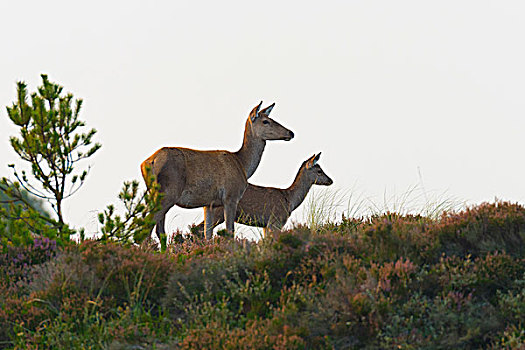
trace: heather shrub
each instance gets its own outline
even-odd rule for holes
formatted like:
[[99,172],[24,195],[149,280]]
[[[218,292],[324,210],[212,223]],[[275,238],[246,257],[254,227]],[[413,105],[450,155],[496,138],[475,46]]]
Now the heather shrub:
[[332,231],[340,234],[348,240],[353,248],[352,253],[357,256],[368,261],[380,262],[389,261],[394,261],[403,257],[408,258],[417,263],[423,263],[430,259],[437,248],[436,241],[431,232],[434,221],[417,215],[408,215],[404,216],[393,213],[380,214],[367,218],[343,218],[341,223],[329,228],[328,232]]
[[[520,334],[508,327],[520,327],[520,296],[517,286],[523,278],[524,268],[523,260],[505,252],[505,245],[498,251],[485,251],[476,255],[447,256],[446,245],[441,245],[443,222],[422,217],[387,214],[367,219],[344,219],[340,225],[328,224],[313,231],[305,227],[273,234],[252,247],[250,251],[238,250],[236,254],[225,254],[225,249],[214,246],[211,253],[201,251],[200,257],[187,253],[192,264],[184,266],[183,273],[170,282],[179,282],[179,291],[189,286],[194,293],[179,293],[180,310],[185,310],[185,320],[190,322],[183,332],[183,344],[188,347],[217,342],[223,346],[228,338],[223,334],[234,334],[242,339],[239,344],[249,343],[242,333],[254,322],[271,319],[272,326],[264,331],[269,335],[283,334],[284,329],[308,348],[394,348],[399,346],[410,348],[478,348],[498,341],[504,334],[514,342]],[[239,296],[243,286],[254,285],[262,282],[264,293],[252,292]],[[250,295],[262,303],[264,312],[250,313],[251,308],[240,305],[250,305]],[[511,289],[514,294],[501,294]],[[170,290],[176,286],[170,283]]]
[[22,329],[36,329],[40,324],[42,320],[52,317],[52,313],[46,308],[40,307],[37,300],[33,300],[24,296],[19,296],[16,290],[9,288],[2,283],[0,293],[0,349],[12,344],[12,340],[20,337],[23,334],[17,330]]
[[495,336],[495,332],[501,326],[501,322],[495,309],[489,302],[475,301],[472,295],[458,292],[444,293],[433,298],[422,295],[416,292],[410,298],[407,302],[397,306],[385,321],[378,335],[379,344],[381,348],[398,348],[419,349],[450,348],[477,349],[488,343],[491,338]]
[[241,291],[242,287],[248,289],[253,288],[253,281],[260,277],[253,275],[248,258],[249,254],[243,247],[240,241],[225,239],[221,239],[208,245],[189,241],[180,247],[174,248],[176,252],[173,256],[173,260],[179,263],[169,278],[166,295],[163,299],[163,305],[169,309],[173,317],[185,322],[190,321],[202,313],[198,306],[208,304],[214,306],[219,303],[228,304],[233,309],[238,309],[242,303],[244,307],[250,307],[244,304],[246,299],[243,295],[247,291]]
[[0,343],[6,341],[13,336],[13,325],[23,325],[26,327],[36,326],[41,319],[47,315],[47,310],[41,310],[33,303],[27,301],[24,297],[27,293],[27,286],[33,279],[32,272],[32,267],[40,265],[53,258],[57,252],[56,242],[47,238],[35,238],[32,244],[27,246],[10,246],[5,247],[4,252],[0,254]]
[[157,344],[162,344],[170,338],[173,332],[171,328],[171,322],[164,314],[156,315],[142,309],[132,309],[128,307],[116,309],[110,316],[97,312],[90,312],[86,310],[78,317],[71,317],[66,310],[57,314],[54,318],[44,320],[33,333],[23,329],[17,329],[25,335],[16,339],[15,345],[19,348],[73,349],[140,348],[151,348]]
[[252,258],[256,271],[265,271],[269,274],[272,285],[277,291],[295,284],[307,284],[313,281],[320,284],[323,278],[333,276],[335,263],[338,257],[352,252],[351,243],[345,239],[331,234],[313,233],[305,227],[299,227],[293,230],[278,232],[259,243],[259,248]]
[[166,280],[172,268],[169,257],[136,247],[126,247],[115,244],[102,244],[95,242],[86,242],[66,250],[60,257],[38,269],[35,279],[31,285],[32,291],[38,295],[42,294],[55,303],[58,308],[63,296],[72,290],[65,291],[64,288],[86,292],[91,300],[104,299],[107,307],[129,306],[133,307],[143,303],[147,305],[155,306],[164,293]]
[[0,319],[7,328],[1,330],[4,343],[22,348],[46,348],[271,349],[385,349],[396,348],[419,349],[457,348],[466,349],[491,348],[518,349],[524,345],[525,262],[522,250],[510,247],[521,230],[519,219],[523,208],[502,203],[457,214],[459,232],[484,234],[479,225],[485,220],[495,249],[488,249],[486,243],[465,240],[449,235],[454,224],[451,213],[439,219],[388,214],[362,219],[344,219],[339,225],[332,223],[312,229],[304,226],[281,232],[274,232],[258,242],[221,237],[208,241],[179,233],[173,237],[164,254],[160,254],[146,240],[141,247],[89,242],[66,247],[60,252],[47,255],[31,247],[31,258],[13,260],[16,254],[0,256],[21,268],[10,275],[3,269]]
[[369,261],[393,261],[403,257],[409,258],[416,263],[433,263],[439,260],[442,252],[449,256],[454,255],[464,257],[468,255],[475,257],[491,252],[505,252],[513,256],[523,256],[525,252],[525,209],[520,205],[507,202],[498,202],[494,203],[486,203],[466,209],[460,212],[447,212],[437,219],[428,218],[417,215],[401,215],[389,212],[365,218],[343,218],[341,222],[336,224],[332,223],[326,225],[319,231],[336,232],[342,235],[349,240],[354,248],[353,254]]
[[[187,243],[185,247],[178,248],[174,259],[180,263],[170,279],[164,303],[170,311],[171,317],[177,319],[182,331],[182,340],[178,345],[184,349],[220,349],[224,348],[235,349],[304,349],[304,341],[284,325],[275,325],[279,317],[273,316],[273,310],[278,308],[282,292],[271,284],[267,260],[269,256],[279,254],[282,242],[277,242],[279,249],[275,251],[273,241],[264,243],[259,249],[247,249],[243,241],[220,239],[205,250],[200,248],[199,243]],[[200,254],[187,254],[188,245],[193,245]],[[181,254],[185,255],[184,260],[176,257]],[[292,244],[297,248],[298,237]],[[278,269],[282,268],[278,262]]]
[[449,255],[465,256],[469,254],[473,256],[478,256],[489,252],[504,251],[513,256],[523,256],[525,252],[525,208],[518,204],[498,201],[494,203],[484,203],[465,210],[459,213],[444,213],[433,231],[438,235],[442,251]]
[[487,298],[494,303],[497,290],[507,290],[512,287],[516,279],[520,278],[525,270],[525,267],[522,259],[515,259],[506,254],[488,254],[484,257],[479,257],[473,260],[468,255],[465,259],[458,257],[442,257],[439,262],[431,267],[426,277],[430,282],[426,289],[431,294],[437,290],[451,291],[467,293],[473,293],[477,296]]
[[284,285],[290,285],[292,281],[290,274],[299,266],[303,259],[308,255],[307,242],[309,239],[310,233],[306,230],[297,229],[295,232],[289,231],[285,231],[278,233],[262,242],[262,246],[254,258],[254,267],[259,271],[266,271],[270,277],[273,287],[278,290]]
[[171,272],[171,260],[165,254],[158,254],[136,247],[126,247],[114,244],[102,244],[94,242],[85,242],[81,245],[68,248],[54,259],[34,268],[32,272],[32,279],[27,285],[28,294],[24,295],[25,300],[31,301],[27,305],[42,311],[42,315],[37,326],[28,327],[14,326],[16,333],[25,335],[16,343],[21,347],[30,347],[37,344],[46,348],[76,348],[103,347],[115,340],[129,341],[132,337],[136,342],[146,342],[172,331],[166,325],[171,323],[160,308],[159,301],[165,291],[166,278]]
[[303,303],[294,303],[297,314],[294,321],[297,328],[302,330],[301,334],[312,345],[319,346],[328,344],[336,348],[361,348],[369,344],[371,339],[375,338],[385,319],[392,310],[393,304],[399,300],[405,300],[409,292],[409,287],[415,274],[416,266],[407,259],[401,259],[393,263],[374,264],[370,265],[361,259],[349,255],[339,257],[339,264],[334,260],[334,273],[322,276],[322,289],[317,282],[304,286],[301,292]]
[[514,285],[506,292],[498,290],[497,294],[498,298],[498,304],[502,312],[503,317],[517,326],[525,327],[525,274],[521,278],[514,281]]
[[0,273],[3,280],[9,283],[16,283],[22,280],[26,280],[29,276],[30,267],[41,264],[49,260],[56,255],[57,249],[56,241],[50,239],[46,237],[42,238],[37,237],[33,239],[33,243],[26,246],[15,246],[11,245],[3,246],[2,253],[0,253]]
[[519,327],[513,325],[506,328],[504,332],[500,335],[499,339],[491,344],[490,349],[521,350],[525,348],[525,329],[523,326]]
[[313,344],[323,341],[326,336],[330,344],[336,348],[346,348],[363,347],[369,338],[373,338],[382,307],[385,301],[383,296],[366,287],[370,282],[367,269],[357,263],[356,268],[357,275],[347,274],[340,270],[337,274],[334,281],[321,290],[313,291],[303,296],[303,303],[296,303],[297,313],[292,322],[299,328],[306,339]]
[[[332,348],[323,338],[308,342],[305,338],[308,332],[297,324],[297,318],[306,305],[313,300],[314,295],[306,288],[296,285],[283,288],[275,301],[266,293],[271,289],[267,280],[268,276],[264,276],[254,281],[239,284],[235,283],[230,289],[234,294],[234,298],[224,297],[219,301],[214,303],[208,302],[200,303],[191,306],[194,317],[184,329],[179,346],[184,349],[301,349],[309,348],[324,349]],[[252,312],[253,302],[248,300],[253,296],[256,301],[263,301],[267,298],[266,305],[260,303],[265,309],[264,317],[259,313]],[[241,298],[241,303],[234,302],[239,294],[249,299]],[[249,306],[245,308],[244,300],[249,301]]]
[[267,275],[259,276],[248,274],[244,282],[238,275],[230,279],[223,279],[224,287],[220,293],[216,294],[207,289],[206,292],[196,295],[185,294],[187,299],[184,304],[186,308],[187,316],[186,318],[190,325],[190,328],[203,328],[208,324],[213,323],[221,325],[224,328],[232,327],[233,328],[243,327],[247,320],[254,319],[260,316],[267,317],[270,311],[266,302],[269,298],[268,295],[271,289]]
[[289,327],[284,327],[280,330],[275,330],[272,324],[272,320],[253,320],[248,322],[245,328],[223,329],[220,324],[212,323],[208,324],[205,328],[192,328],[178,345],[179,349],[211,349],[245,349],[264,350],[268,349],[277,350],[296,350],[308,348],[302,338],[290,332]]

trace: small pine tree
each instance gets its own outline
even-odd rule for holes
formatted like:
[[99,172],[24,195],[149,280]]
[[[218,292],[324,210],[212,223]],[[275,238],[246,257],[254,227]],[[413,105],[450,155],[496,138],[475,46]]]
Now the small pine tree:
[[99,143],[92,144],[92,139],[96,132],[95,128],[83,133],[79,131],[86,124],[78,118],[82,104],[82,99],[73,100],[73,94],[62,94],[63,87],[55,83],[49,81],[47,75],[41,74],[43,84],[37,88],[37,92],[31,94],[31,100],[28,104],[28,93],[26,84],[22,82],[17,82],[17,100],[11,107],[7,107],[7,113],[12,122],[21,129],[19,137],[11,136],[10,142],[13,149],[21,159],[31,164],[31,179],[24,169],[20,173],[13,164],[9,165],[13,170],[16,182],[3,178],[0,183],[0,191],[5,193],[8,197],[23,204],[27,209],[31,208],[31,204],[21,196],[22,189],[39,198],[49,201],[57,217],[57,229],[62,233],[69,230],[65,225],[63,213],[63,201],[73,195],[83,184],[90,168],[77,170],[77,162],[90,157],[102,147]]
[[[113,240],[126,244],[140,244],[150,235],[152,230],[155,225],[154,216],[155,212],[160,209],[160,202],[162,194],[159,192],[160,186],[156,183],[155,178],[148,168],[148,173],[146,177],[147,190],[139,193],[139,182],[136,180],[124,182],[122,190],[118,196],[124,206],[125,210],[124,216],[116,215],[115,205],[108,205],[103,213],[99,213],[99,223],[102,224],[100,240],[105,241]],[[166,251],[166,239],[160,241],[162,251]]]

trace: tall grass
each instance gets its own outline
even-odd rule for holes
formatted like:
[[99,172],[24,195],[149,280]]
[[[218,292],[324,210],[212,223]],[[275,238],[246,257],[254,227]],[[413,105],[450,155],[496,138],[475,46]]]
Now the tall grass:
[[310,227],[313,232],[319,227],[328,222],[335,222],[339,216],[340,217],[341,210],[344,206],[348,194],[349,193],[339,189],[324,188],[322,189],[312,189],[308,195],[305,202],[306,206],[303,213],[303,219],[306,226]]
[[436,191],[427,191],[422,184],[410,185],[406,190],[400,193],[396,193],[395,189],[390,193],[385,189],[382,202],[375,202],[369,199],[370,207],[370,215],[380,215],[389,212],[394,212],[400,215],[419,215],[431,218],[437,218],[444,212],[460,210],[464,208],[466,202],[450,195],[445,191],[440,192]]
[[313,231],[328,223],[334,223],[343,218],[368,218],[378,216],[387,213],[395,213],[401,215],[419,215],[433,219],[437,219],[442,213],[458,211],[466,207],[466,201],[451,195],[446,191],[427,191],[422,183],[417,183],[400,192],[385,189],[381,198],[369,196],[355,186],[347,190],[328,188],[312,189],[306,199],[302,215],[303,222]]

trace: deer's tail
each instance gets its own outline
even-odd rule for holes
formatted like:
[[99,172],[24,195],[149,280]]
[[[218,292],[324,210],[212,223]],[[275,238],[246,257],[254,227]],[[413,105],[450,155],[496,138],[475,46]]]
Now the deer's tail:
[[141,167],[140,165],[142,176],[147,185],[148,184],[150,183],[149,178],[153,173],[153,171],[154,159],[151,159],[151,157],[141,163]]

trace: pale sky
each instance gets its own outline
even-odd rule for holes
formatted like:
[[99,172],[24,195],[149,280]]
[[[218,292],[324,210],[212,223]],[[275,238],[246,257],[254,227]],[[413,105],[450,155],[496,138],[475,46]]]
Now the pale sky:
[[[264,106],[276,102],[272,117],[295,132],[292,142],[270,141],[251,183],[280,187],[289,187],[301,163],[316,152],[323,152],[319,163],[334,180],[333,189],[358,191],[368,197],[381,198],[385,192],[401,192],[422,181],[426,190],[446,193],[471,203],[500,199],[525,202],[525,164],[523,160],[525,121],[525,1],[276,1],[125,1],[4,1],[0,3],[1,22],[0,89],[0,176],[12,175],[6,165],[14,161],[22,168],[7,140],[16,132],[4,109],[15,100],[15,82],[24,79],[32,92],[41,83],[40,74],[44,73],[85,102],[81,118],[98,130],[96,138],[104,147],[83,165],[93,166],[83,189],[65,203],[66,222],[96,230],[96,212],[116,201],[124,180],[141,179],[139,164],[161,146],[181,146],[194,148],[237,150],[241,145],[244,123],[250,110],[262,99]],[[202,217],[201,210],[173,208],[168,219],[168,230],[183,228]]]

